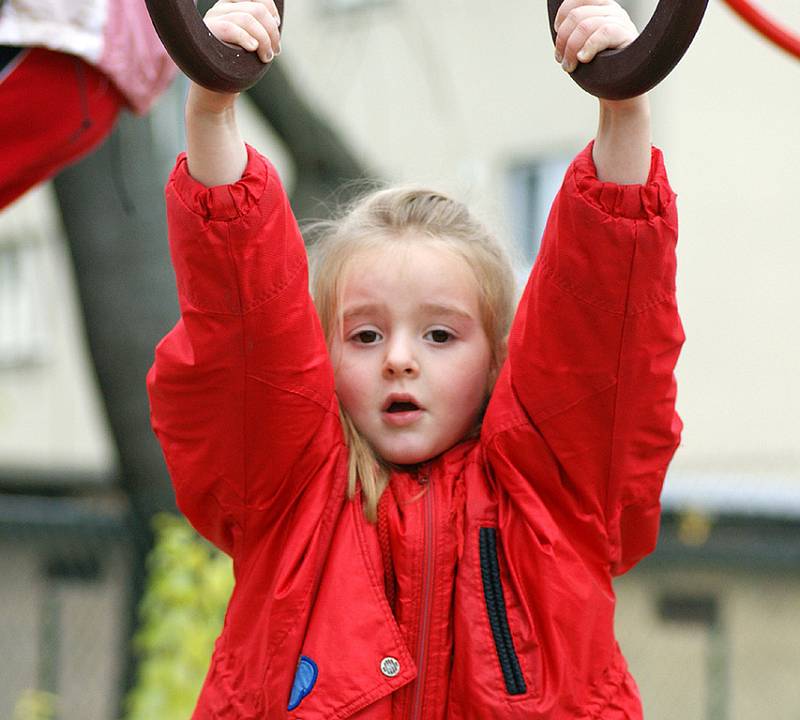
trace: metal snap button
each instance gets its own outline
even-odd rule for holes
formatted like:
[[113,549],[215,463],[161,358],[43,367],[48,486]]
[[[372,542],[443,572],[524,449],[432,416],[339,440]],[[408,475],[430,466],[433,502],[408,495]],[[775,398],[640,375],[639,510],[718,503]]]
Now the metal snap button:
[[398,675],[400,671],[400,664],[396,658],[388,656],[381,661],[380,669],[383,674],[388,677],[394,677]]

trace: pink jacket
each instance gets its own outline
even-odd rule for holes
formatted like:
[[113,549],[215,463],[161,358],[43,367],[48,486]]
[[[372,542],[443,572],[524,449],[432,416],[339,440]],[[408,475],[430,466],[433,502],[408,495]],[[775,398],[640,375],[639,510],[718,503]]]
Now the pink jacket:
[[62,0],[6,0],[0,9],[0,44],[19,46],[40,46],[75,55],[96,66],[115,84],[135,112],[142,114],[147,112],[161,92],[169,85],[177,70],[158,39],[147,12],[144,0],[76,0],[69,2]]
[[512,327],[508,354],[479,433],[412,471],[393,474],[377,527],[366,522],[358,499],[346,499],[347,449],[343,443],[332,372],[320,325],[308,293],[305,248],[275,168],[251,149],[244,178],[231,186],[204,188],[192,179],[181,156],[167,188],[170,240],[183,317],[159,346],[148,379],[153,425],[165,452],[180,508],[199,531],[233,557],[236,585],[194,717],[199,720],[391,720],[523,720],[635,720],[642,714],[638,692],[614,637],[614,576],[624,572],[655,547],[659,521],[659,496],[666,469],[679,440],[673,369],[684,338],[675,305],[676,205],[657,149],[646,186],[602,184],[595,176],[590,146],[572,163],[552,210],[541,250]]

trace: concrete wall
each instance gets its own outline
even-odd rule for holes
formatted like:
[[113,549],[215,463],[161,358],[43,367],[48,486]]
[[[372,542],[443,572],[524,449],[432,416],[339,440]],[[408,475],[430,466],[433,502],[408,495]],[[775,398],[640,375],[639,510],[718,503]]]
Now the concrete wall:
[[[800,703],[800,686],[796,681],[799,660],[800,632],[793,618],[800,609],[800,576],[745,573],[736,571],[675,569],[668,572],[636,571],[616,582],[619,605],[617,628],[618,639],[641,692],[647,720],[755,720],[766,717],[776,720],[795,720]],[[716,599],[719,609],[719,627],[711,629],[696,623],[665,621],[658,611],[659,599],[684,594],[690,596],[706,596]]]
[[47,569],[71,550],[62,543],[37,542],[22,544],[5,537],[0,543],[0,607],[4,608],[0,616],[0,717],[12,719],[15,706],[25,692],[33,689],[58,691],[58,719],[63,720],[110,720],[117,717],[117,704],[123,670],[121,650],[126,611],[129,558],[121,549],[106,544],[86,549],[74,547],[70,556],[81,561],[96,560],[97,576],[90,578],[55,577]]
[[31,357],[26,361],[0,367],[0,466],[88,470],[92,474],[110,469],[114,457],[85,342],[68,252],[50,186],[41,186],[0,213],[0,252],[11,243],[24,243],[30,246],[34,275],[30,295],[35,306],[31,321],[41,339]]
[[[679,366],[679,409],[686,423],[683,445],[672,471],[732,485],[769,481],[800,488],[800,335],[794,315],[800,301],[796,270],[800,262],[800,233],[796,221],[800,68],[799,63],[761,39],[720,3],[712,1],[695,43],[672,75],[652,93],[655,143],[664,149],[681,213],[679,297],[688,339]],[[576,152],[594,135],[597,102],[572,84],[554,61],[543,9],[539,3],[509,2],[499,10],[474,0],[402,0],[374,4],[359,12],[321,14],[314,2],[290,8],[284,58],[306,93],[315,98],[365,160],[393,179],[436,183],[460,192],[503,231],[509,231],[507,173],[514,162]],[[773,0],[768,10],[794,28],[800,28],[800,6],[793,0]],[[633,4],[636,18],[647,18],[655,0]]]
[[[800,382],[797,371],[800,340],[794,311],[800,303],[800,288],[793,278],[800,259],[800,232],[795,221],[796,167],[800,154],[796,119],[800,114],[798,63],[761,40],[718,2],[712,2],[697,40],[675,72],[652,94],[655,142],[665,150],[672,182],[680,197],[681,225],[679,284],[680,302],[688,339],[679,366],[679,408],[686,424],[683,446],[672,467],[673,474],[729,484],[732,489],[755,482],[800,487]],[[361,11],[323,13],[316,2],[290,6],[283,58],[303,92],[314,100],[367,164],[391,180],[429,182],[458,192],[503,234],[510,234],[508,171],[518,162],[571,156],[592,137],[596,121],[595,100],[581,92],[554,63],[543,11],[536,3],[510,2],[499,13],[474,0],[399,0],[369,4]],[[0,214],[0,243],[11,234],[34,238],[47,247],[43,291],[52,343],[41,366],[0,371],[0,462],[66,464],[97,468],[114,460],[91,384],[65,251],[46,189]],[[247,137],[272,154],[290,183],[292,166],[274,139],[246,121]],[[770,11],[800,28],[800,9],[793,0],[774,0]],[[180,115],[166,113],[161,125],[174,134]],[[650,0],[636,6],[638,16],[646,17]]]

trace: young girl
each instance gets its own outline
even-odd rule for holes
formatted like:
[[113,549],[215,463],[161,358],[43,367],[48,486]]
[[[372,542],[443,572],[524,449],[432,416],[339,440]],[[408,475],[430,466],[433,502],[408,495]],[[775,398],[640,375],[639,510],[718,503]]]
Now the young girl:
[[[367,197],[341,219],[315,251],[314,305],[309,297],[305,248],[275,168],[238,137],[232,98],[192,87],[187,104],[187,155],[180,157],[167,188],[171,243],[183,318],[160,344],[148,379],[154,428],[163,446],[181,509],[199,531],[233,557],[236,585],[194,717],[205,720],[522,718],[622,720],[642,717],[639,695],[614,638],[613,579],[653,549],[658,531],[660,486],[679,438],[673,370],[683,337],[674,299],[676,213],[660,152],[650,149],[647,99],[601,103],[598,137],[573,162],[555,201],[537,261],[512,325],[512,269],[497,243],[460,203],[439,192],[416,188],[385,190]],[[604,48],[625,45],[636,35],[625,13],[611,0],[566,0],[559,15],[556,57],[568,71]],[[268,62],[280,49],[272,0],[253,2],[220,2],[206,19],[216,36],[257,51]]]

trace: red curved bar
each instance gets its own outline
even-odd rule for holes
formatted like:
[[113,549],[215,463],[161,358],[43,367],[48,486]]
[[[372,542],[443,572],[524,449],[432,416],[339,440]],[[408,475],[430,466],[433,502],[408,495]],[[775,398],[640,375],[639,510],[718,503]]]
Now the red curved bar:
[[767,15],[748,0],[723,0],[727,5],[758,32],[788,53],[800,60],[800,36],[793,34]]

